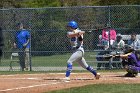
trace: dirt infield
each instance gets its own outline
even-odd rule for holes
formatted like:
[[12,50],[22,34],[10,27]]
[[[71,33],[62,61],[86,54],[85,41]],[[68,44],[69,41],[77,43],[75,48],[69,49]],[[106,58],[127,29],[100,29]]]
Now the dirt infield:
[[126,73],[122,72],[102,72],[101,74],[101,78],[99,80],[95,80],[92,74],[90,73],[72,73],[71,76],[71,81],[69,82],[65,82],[61,79],[65,77],[64,73],[56,73],[38,74],[25,74],[7,75],[0,75],[0,93],[39,93],[46,92],[54,90],[58,90],[68,88],[82,86],[92,84],[98,84],[105,83],[109,84],[116,83],[140,83],[140,77],[132,78],[124,77],[122,76]]

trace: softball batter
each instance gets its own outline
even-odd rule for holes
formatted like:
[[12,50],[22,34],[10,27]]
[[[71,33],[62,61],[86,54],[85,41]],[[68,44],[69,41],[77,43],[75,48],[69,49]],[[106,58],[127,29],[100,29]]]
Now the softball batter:
[[74,63],[75,61],[79,63],[81,66],[89,71],[94,74],[95,78],[98,79],[100,78],[100,73],[97,73],[92,67],[87,64],[84,58],[84,54],[83,43],[83,35],[85,32],[86,31],[82,31],[78,29],[78,25],[77,22],[73,21],[70,21],[67,25],[67,30],[68,28],[69,32],[67,32],[67,37],[70,38],[71,50],[72,48],[73,53],[70,58],[69,58],[67,62],[67,66],[66,75],[65,74],[66,78],[64,79],[69,80],[71,79],[69,77],[72,70],[73,61]]

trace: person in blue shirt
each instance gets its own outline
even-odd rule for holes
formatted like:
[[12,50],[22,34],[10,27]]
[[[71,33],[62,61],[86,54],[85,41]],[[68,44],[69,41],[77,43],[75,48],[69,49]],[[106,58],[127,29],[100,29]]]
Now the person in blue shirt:
[[131,38],[132,39],[128,40],[128,45],[134,49],[136,50],[140,49],[140,40],[137,38],[135,33],[133,33],[131,34]]
[[19,50],[18,54],[19,56],[20,66],[22,71],[27,70],[28,70],[29,60],[29,55],[30,41],[30,34],[28,30],[24,29],[23,24],[22,23],[18,23],[17,26],[18,30],[19,29],[15,36],[15,40],[14,47],[18,49]]

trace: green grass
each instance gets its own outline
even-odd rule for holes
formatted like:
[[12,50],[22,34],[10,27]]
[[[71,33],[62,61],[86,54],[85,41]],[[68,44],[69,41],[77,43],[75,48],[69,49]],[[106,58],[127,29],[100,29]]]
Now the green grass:
[[41,71],[0,71],[0,75],[6,75],[19,74],[32,74],[43,73],[47,73],[49,72]]
[[[38,73],[36,74],[40,73],[38,74],[47,73],[62,73],[62,71],[0,71],[0,75],[4,75],[15,74],[35,74]],[[127,72],[122,69],[113,69],[111,70],[99,70],[97,71],[102,73],[105,72]],[[72,73],[87,73],[85,72],[90,73],[86,70],[81,70],[83,71],[79,70],[73,70]],[[64,72],[65,72],[65,71],[64,70]]]
[[60,90],[48,92],[45,93],[140,93],[140,84],[95,84],[93,85],[89,85],[81,87],[71,88],[63,90]]
[[[60,67],[64,66],[62,67],[66,66],[67,61],[71,55],[71,53],[68,53],[64,54],[60,54],[62,55],[58,54],[50,56],[32,56],[32,60],[31,58],[32,62],[32,65],[35,66],[46,66],[44,67],[49,66],[55,66]],[[86,52],[85,55],[85,59],[89,61],[95,60],[95,58],[89,56],[95,54],[92,52]],[[10,57],[9,59],[7,58],[4,59],[3,58],[0,66],[9,66],[10,61]],[[15,62],[13,65],[14,66],[18,66],[20,65]],[[74,63],[74,66],[78,66],[79,65]],[[93,65],[91,63],[88,64]]]
[[[41,74],[54,73],[62,73],[62,71],[0,71],[0,75],[7,75],[20,74]],[[79,71],[73,71],[76,73],[77,72],[82,73]]]

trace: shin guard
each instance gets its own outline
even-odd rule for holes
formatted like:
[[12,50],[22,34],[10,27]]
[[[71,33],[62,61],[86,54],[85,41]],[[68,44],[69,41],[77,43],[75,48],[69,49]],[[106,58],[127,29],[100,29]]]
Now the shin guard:
[[66,77],[69,77],[72,70],[72,65],[71,64],[67,64],[67,66]]

